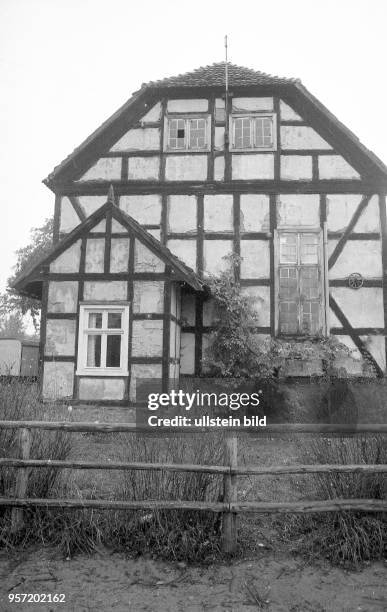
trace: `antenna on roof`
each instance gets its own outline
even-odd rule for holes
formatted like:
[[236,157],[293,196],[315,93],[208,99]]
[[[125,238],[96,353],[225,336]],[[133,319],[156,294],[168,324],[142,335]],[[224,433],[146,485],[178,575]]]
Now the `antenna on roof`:
[[228,146],[229,140],[229,130],[228,109],[228,98],[229,94],[228,85],[229,87],[228,78],[228,37],[226,34],[224,39],[225,53],[225,145]]

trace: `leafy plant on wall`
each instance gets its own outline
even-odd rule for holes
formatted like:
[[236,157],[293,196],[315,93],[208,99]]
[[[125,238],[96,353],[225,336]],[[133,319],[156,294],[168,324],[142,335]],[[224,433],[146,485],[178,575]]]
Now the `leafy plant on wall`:
[[283,384],[289,364],[292,360],[304,361],[314,361],[322,366],[321,374],[313,377],[316,382],[327,387],[330,405],[332,381],[339,373],[336,365],[338,357],[349,356],[351,351],[334,337],[322,337],[292,339],[267,337],[256,332],[255,328],[261,325],[251,297],[242,293],[240,285],[236,280],[235,270],[240,264],[240,256],[232,255],[227,258],[229,262],[228,268],[218,276],[211,276],[206,280],[211,295],[215,302],[216,320],[215,330],[211,333],[209,345],[204,358],[203,363],[211,375],[228,379],[248,379],[264,391],[267,397],[271,397],[270,404],[284,401],[287,392]]

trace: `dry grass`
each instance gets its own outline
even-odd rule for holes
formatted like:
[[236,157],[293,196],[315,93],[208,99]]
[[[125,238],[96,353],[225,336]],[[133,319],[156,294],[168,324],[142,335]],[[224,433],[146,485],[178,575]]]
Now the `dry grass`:
[[[297,540],[297,550],[308,555],[328,558],[332,563],[355,567],[366,561],[382,559],[386,551],[387,539],[387,513],[340,512],[308,515],[288,515],[285,520],[278,522],[285,537],[291,540]],[[305,459],[307,463],[338,464],[387,464],[387,440],[383,435],[345,438],[319,438],[309,441]],[[326,500],[338,498],[347,499],[387,499],[387,481],[384,474],[313,474],[307,480],[303,479],[298,482],[299,493],[305,498],[312,498]]]

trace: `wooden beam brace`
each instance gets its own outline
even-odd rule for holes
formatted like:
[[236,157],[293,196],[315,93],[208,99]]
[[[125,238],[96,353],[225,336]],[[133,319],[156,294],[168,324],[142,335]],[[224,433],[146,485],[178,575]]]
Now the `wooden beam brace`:
[[342,251],[348,239],[361,215],[368,204],[371,197],[371,195],[364,195],[346,229],[339,240],[334,250],[329,259],[328,264],[328,268],[330,269],[333,267]]

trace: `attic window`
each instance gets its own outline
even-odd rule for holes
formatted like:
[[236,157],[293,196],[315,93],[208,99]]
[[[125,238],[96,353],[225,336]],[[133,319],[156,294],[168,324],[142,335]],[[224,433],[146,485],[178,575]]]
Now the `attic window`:
[[207,118],[203,117],[195,117],[193,118],[183,117],[177,118],[168,118],[167,137],[167,150],[179,150],[183,151],[190,150],[206,150],[208,146],[207,137]]
[[275,114],[266,114],[240,115],[233,115],[232,120],[232,141],[233,149],[246,150],[256,149],[265,150],[275,150]]

